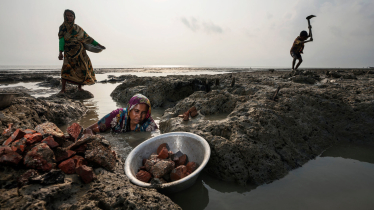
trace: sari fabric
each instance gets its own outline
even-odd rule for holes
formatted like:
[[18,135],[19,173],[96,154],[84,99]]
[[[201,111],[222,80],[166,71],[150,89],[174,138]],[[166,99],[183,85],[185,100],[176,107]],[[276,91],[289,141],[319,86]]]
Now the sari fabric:
[[135,131],[152,131],[158,129],[158,127],[151,116],[151,104],[149,100],[146,96],[139,94],[135,94],[130,100],[128,104],[127,108],[120,108],[115,110],[108,114],[98,121],[98,125],[101,133],[109,129],[115,132],[128,132],[129,120],[129,113],[136,105],[141,104],[147,104],[149,108],[146,117],[142,123],[136,125]]
[[[65,10],[64,15],[64,23],[60,26],[58,35],[59,39],[64,38],[65,42],[64,51],[64,57],[63,64],[61,72],[61,77],[66,80],[77,84],[90,85],[94,84],[96,80],[95,74],[92,67],[92,64],[89,58],[83,45],[83,43],[89,44],[94,41],[79,25],[74,24],[75,18],[75,13],[70,10]],[[71,23],[67,22],[66,13],[68,11],[74,14],[74,21]]]

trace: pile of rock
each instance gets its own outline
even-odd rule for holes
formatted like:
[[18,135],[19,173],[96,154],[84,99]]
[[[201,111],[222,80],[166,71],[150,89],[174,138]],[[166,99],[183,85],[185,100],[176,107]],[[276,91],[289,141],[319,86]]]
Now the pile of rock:
[[64,179],[63,171],[66,174],[77,173],[85,183],[90,183],[95,177],[92,167],[102,167],[112,172],[116,165],[116,154],[112,151],[108,142],[101,135],[93,135],[83,134],[83,128],[77,123],[72,124],[67,130],[68,135],[66,135],[53,123],[48,122],[36,126],[34,130],[30,129],[17,129],[13,132],[11,123],[3,132],[2,136],[9,137],[0,148],[0,164],[15,166],[19,168],[25,168],[29,169],[18,180],[18,184],[23,185],[36,178],[41,173],[47,172],[48,176],[61,177],[62,173],[62,183]]
[[136,176],[137,179],[144,182],[159,183],[163,184],[164,183],[176,181],[185,177],[194,172],[198,168],[198,164],[194,162],[188,162],[188,156],[179,151],[174,154],[166,143],[162,143],[158,148],[156,153],[152,153],[148,159],[143,159],[142,166],[140,167]]

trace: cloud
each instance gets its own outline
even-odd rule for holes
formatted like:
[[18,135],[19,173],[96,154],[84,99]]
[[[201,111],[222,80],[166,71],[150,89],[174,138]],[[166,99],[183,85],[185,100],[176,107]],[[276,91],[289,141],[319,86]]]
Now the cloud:
[[196,18],[192,17],[188,19],[185,17],[180,18],[180,19],[182,23],[194,32],[197,32],[201,30],[208,34],[221,34],[225,31],[221,27],[215,24],[211,21],[205,21],[197,20]]

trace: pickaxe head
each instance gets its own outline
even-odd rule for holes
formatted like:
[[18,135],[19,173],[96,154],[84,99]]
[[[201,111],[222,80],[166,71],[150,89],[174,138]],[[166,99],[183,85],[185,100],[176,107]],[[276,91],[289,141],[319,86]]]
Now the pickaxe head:
[[310,15],[305,18],[308,20],[309,20],[314,17],[317,17],[314,15]]

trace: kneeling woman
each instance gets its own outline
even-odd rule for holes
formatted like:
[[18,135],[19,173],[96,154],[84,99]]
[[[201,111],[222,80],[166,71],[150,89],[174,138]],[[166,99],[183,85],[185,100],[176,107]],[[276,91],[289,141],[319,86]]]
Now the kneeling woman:
[[100,120],[96,123],[85,129],[85,133],[97,133],[106,131],[110,129],[115,132],[145,131],[152,131],[158,129],[158,128],[151,116],[151,104],[148,98],[141,94],[135,94],[130,100],[128,104],[127,108],[120,108],[113,111],[105,116]]

